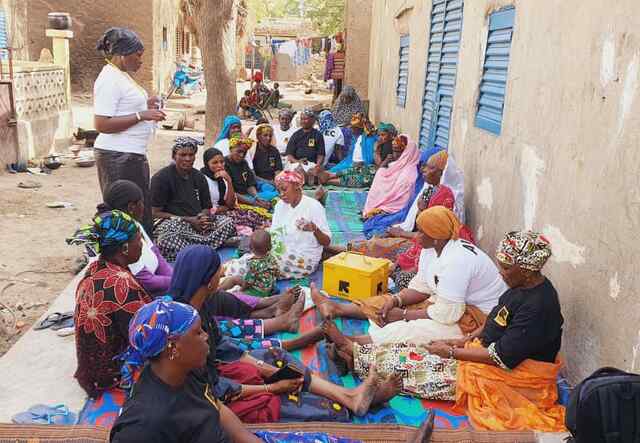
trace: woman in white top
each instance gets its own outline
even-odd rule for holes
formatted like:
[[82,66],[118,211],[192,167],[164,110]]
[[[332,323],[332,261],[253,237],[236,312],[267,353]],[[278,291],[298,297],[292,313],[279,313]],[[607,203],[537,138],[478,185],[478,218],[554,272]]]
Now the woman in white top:
[[291,110],[283,109],[279,113],[278,119],[279,121],[279,125],[274,125],[274,133],[275,145],[283,157],[284,157],[289,140],[298,129],[295,125],[292,125],[292,121],[294,114]]
[[409,342],[419,344],[427,344],[433,340],[462,337],[464,332],[470,332],[482,326],[487,315],[507,288],[491,258],[473,244],[458,238],[460,224],[453,212],[443,206],[434,206],[422,212],[416,222],[420,231],[419,240],[423,247],[418,266],[418,273],[410,283],[408,288],[393,296],[375,297],[377,302],[366,301],[357,305],[340,305],[332,302],[316,293],[314,297],[323,317],[350,316],[370,319],[369,335],[353,339],[362,344],[372,343],[376,344]]
[[217,149],[226,157],[230,152],[229,140],[232,136],[237,135],[242,135],[242,126],[240,118],[235,115],[227,115],[223,122],[223,126],[213,147]]
[[143,223],[147,231],[151,233],[152,225],[149,196],[150,178],[149,166],[146,155],[147,147],[154,132],[155,122],[165,120],[165,113],[159,109],[161,100],[157,97],[149,98],[148,94],[129,74],[138,71],[141,65],[144,47],[138,36],[133,31],[122,28],[110,28],[98,42],[97,49],[105,55],[107,63],[102,70],[94,85],[94,100],[95,128],[100,133],[95,142],[95,156],[101,190],[104,196],[105,191],[110,184],[119,179],[133,180],[144,192],[145,213]]
[[278,262],[282,278],[300,278],[315,272],[322,258],[323,248],[329,246],[331,239],[331,232],[327,221],[325,209],[320,202],[303,194],[304,179],[300,173],[293,171],[282,171],[275,180],[281,199],[275,206],[270,232],[272,236],[272,253]]

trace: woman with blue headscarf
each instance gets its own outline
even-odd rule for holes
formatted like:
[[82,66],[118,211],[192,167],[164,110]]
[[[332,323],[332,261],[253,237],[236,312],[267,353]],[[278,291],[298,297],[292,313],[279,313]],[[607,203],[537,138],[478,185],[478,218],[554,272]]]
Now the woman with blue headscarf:
[[234,136],[242,136],[242,127],[240,118],[235,115],[227,115],[224,120],[223,125],[214,145],[215,148],[222,152],[225,157],[230,154],[230,139]]
[[[296,331],[304,303],[304,297],[300,297],[288,312],[275,318],[262,321],[228,319],[242,317],[247,311],[233,295],[217,290],[222,273],[218,254],[210,248],[203,246],[191,246],[182,251],[178,256],[169,293],[177,301],[189,304],[199,311],[204,329],[209,336],[210,351],[206,367],[213,394],[248,422],[262,422],[277,421],[281,416],[290,419],[348,421],[348,414],[342,405],[359,415],[365,414],[373,400],[371,390],[377,389],[375,376],[356,389],[346,389],[316,377],[290,354],[284,350],[301,348],[320,339],[322,335],[320,330],[296,339],[284,341],[266,339],[269,335],[282,330]],[[283,394],[301,389],[304,393],[295,409],[291,409],[288,397],[280,398],[281,408],[274,408],[268,395],[259,405],[254,405],[255,396],[273,393]],[[267,379],[286,364],[301,376],[297,379],[265,385]],[[375,400],[384,401],[397,392],[384,389]],[[335,403],[327,402],[326,398],[332,399]]]
[[141,234],[135,219],[123,212],[114,210],[98,214],[91,225],[81,230],[88,241],[96,245],[99,255],[98,259],[90,264],[76,291],[76,303],[74,319],[77,358],[78,364],[75,376],[81,386],[91,398],[95,398],[104,391],[119,386],[121,364],[113,359],[127,348],[127,330],[130,319],[141,306],[150,302],[151,298],[137,281],[129,269],[130,265],[137,262],[141,258],[142,246]]
[[110,184],[117,180],[124,179],[132,181],[140,187],[144,194],[145,211],[143,223],[147,232],[152,232],[152,221],[149,191],[150,175],[149,165],[146,154],[147,148],[154,134],[157,122],[165,120],[166,115],[161,109],[161,97],[149,97],[144,88],[135,81],[131,75],[141,68],[144,49],[144,45],[136,33],[126,28],[109,28],[99,40],[96,48],[105,58],[106,62],[94,84],[94,125],[99,134],[95,141],[95,156],[99,182],[103,197]]
[[[209,350],[206,332],[202,329],[203,321],[196,309],[188,305],[164,299],[159,299],[140,309],[132,320],[128,332],[130,346],[127,352],[122,356],[125,362],[124,373],[130,376],[134,370],[143,370],[110,433],[110,443],[134,443],[151,441],[155,443],[226,443],[230,442],[335,443],[357,443],[353,440],[333,437],[323,433],[282,432],[259,431],[254,434],[248,431],[232,410],[216,398],[203,370]],[[411,437],[412,442],[423,441],[422,435],[418,441]]]

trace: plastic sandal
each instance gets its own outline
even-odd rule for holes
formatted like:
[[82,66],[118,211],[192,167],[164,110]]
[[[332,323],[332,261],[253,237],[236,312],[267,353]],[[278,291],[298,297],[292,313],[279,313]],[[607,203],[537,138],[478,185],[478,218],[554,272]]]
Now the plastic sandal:
[[35,330],[41,330],[49,328],[56,324],[64,321],[70,318],[73,319],[73,312],[69,311],[64,313],[56,312],[49,315],[45,318],[36,324],[33,328]]
[[70,412],[68,408],[63,404],[58,404],[53,406],[49,406],[41,404],[38,404],[31,407],[26,411],[15,415],[12,418],[13,423],[20,424],[45,424],[68,425],[74,425],[77,421],[77,414]]

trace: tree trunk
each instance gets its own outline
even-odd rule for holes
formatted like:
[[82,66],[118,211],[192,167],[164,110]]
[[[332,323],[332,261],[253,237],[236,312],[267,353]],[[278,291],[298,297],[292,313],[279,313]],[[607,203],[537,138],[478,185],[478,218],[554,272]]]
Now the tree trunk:
[[206,115],[205,138],[208,146],[212,143],[221,128],[224,117],[229,114],[235,114],[237,102],[236,85],[236,19],[237,9],[235,5],[235,0],[188,0],[193,17],[200,48],[202,52],[205,83],[207,92],[206,105]]

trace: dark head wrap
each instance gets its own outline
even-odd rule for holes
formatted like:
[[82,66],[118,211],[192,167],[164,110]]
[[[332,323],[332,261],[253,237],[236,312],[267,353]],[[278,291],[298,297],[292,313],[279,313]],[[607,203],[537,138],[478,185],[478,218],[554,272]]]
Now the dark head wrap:
[[104,202],[97,206],[97,212],[102,213],[113,210],[119,210],[127,213],[129,203],[143,200],[144,196],[142,191],[138,185],[131,181],[122,179],[115,181],[108,186],[104,194]]
[[129,342],[129,349],[119,357],[123,362],[121,371],[122,375],[122,387],[131,387],[134,373],[143,366],[146,361],[160,355],[167,347],[172,340],[176,340],[187,333],[194,325],[199,318],[198,312],[191,306],[173,301],[168,297],[162,297],[141,307],[130,321],[128,334]]
[[120,55],[124,56],[139,52],[144,50],[144,46],[137,34],[133,31],[125,28],[114,27],[109,29],[108,29],[98,41],[96,48],[98,51],[102,51],[104,55],[108,57],[116,55]]
[[199,145],[203,145],[204,143],[203,139],[198,139],[191,137],[177,137],[174,142],[172,150],[172,157],[174,157],[178,150],[183,149],[191,149],[196,154]]
[[207,284],[220,267],[221,261],[217,252],[209,246],[203,245],[192,245],[180,250],[175,263],[169,293],[175,300],[184,303],[189,304],[192,298],[200,287]]

